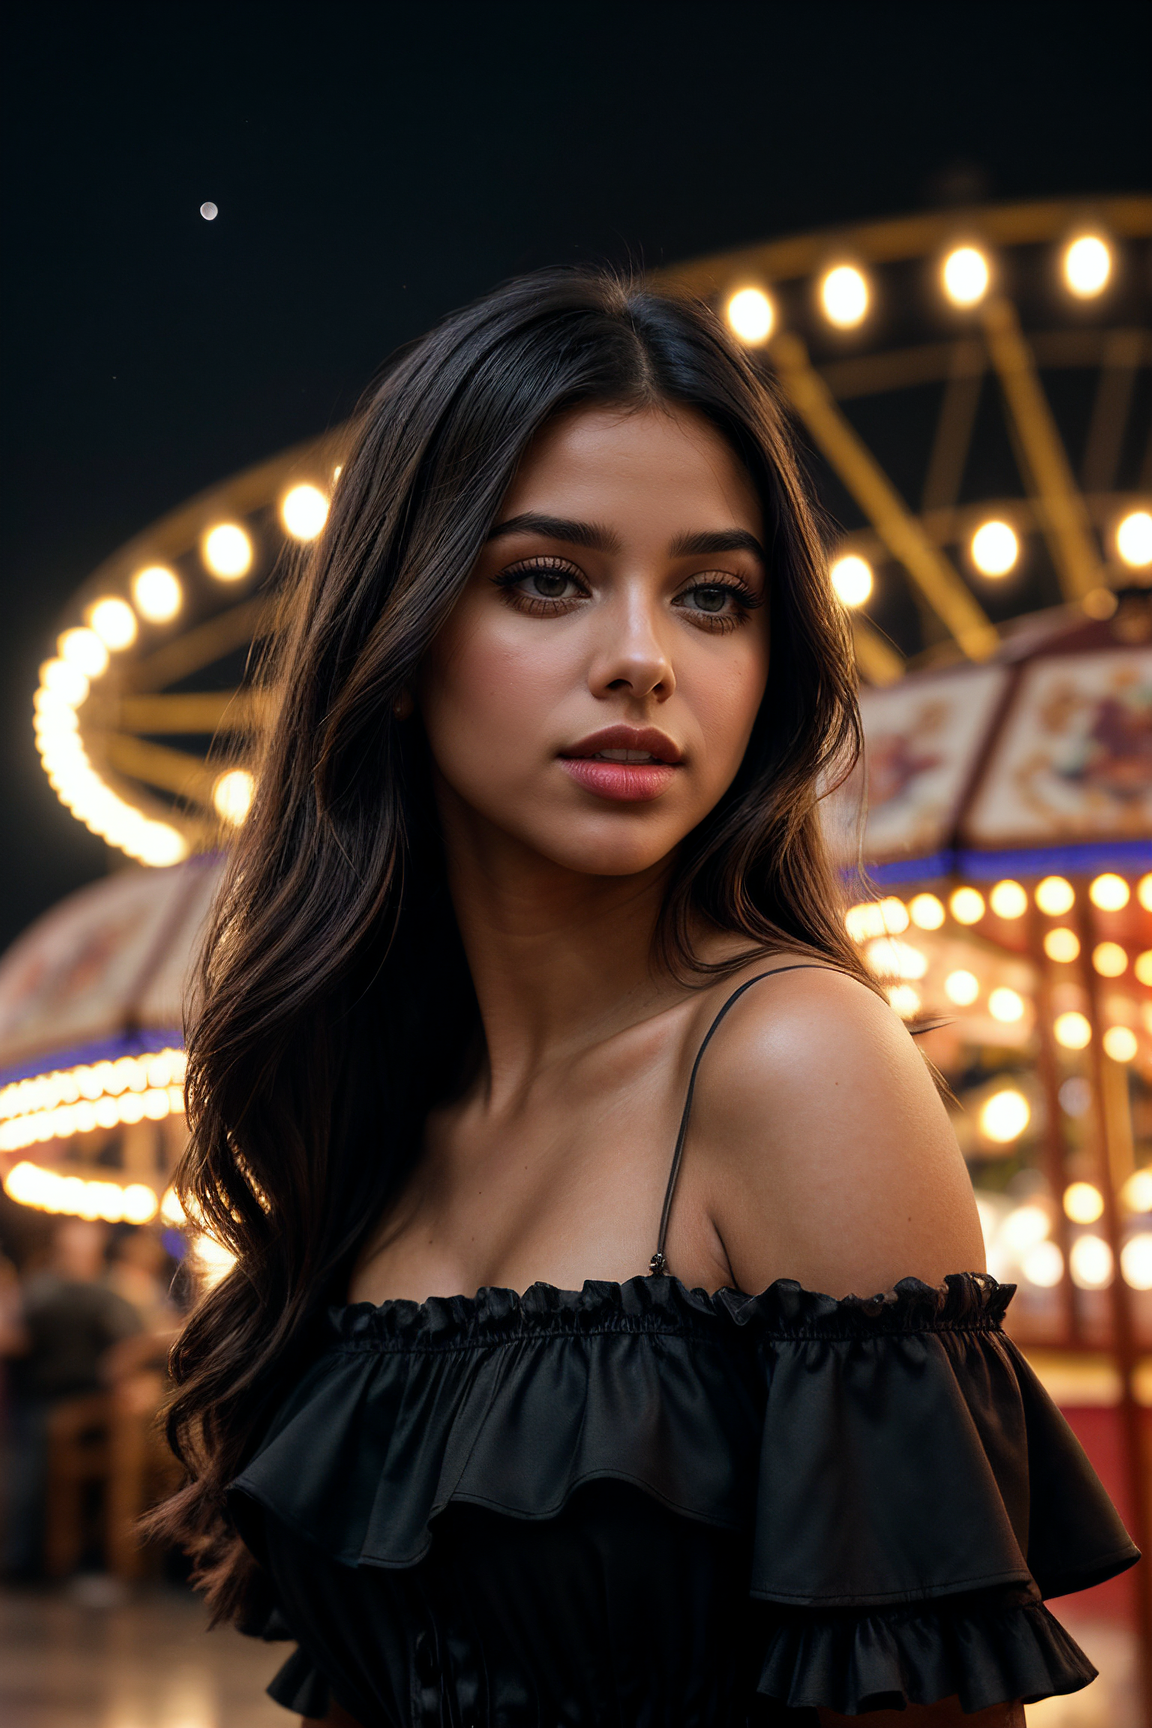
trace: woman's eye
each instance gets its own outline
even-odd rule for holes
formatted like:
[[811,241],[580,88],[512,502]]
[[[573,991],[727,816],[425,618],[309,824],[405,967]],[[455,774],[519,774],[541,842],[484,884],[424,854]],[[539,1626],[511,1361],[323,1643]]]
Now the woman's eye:
[[556,599],[565,597],[567,589],[572,582],[572,576],[566,572],[550,569],[538,569],[527,573],[520,579],[526,586],[526,591],[535,593],[543,598]]
[[723,612],[733,591],[725,586],[701,586],[690,590],[688,596],[695,604],[695,609],[712,614]]
[[551,605],[581,598],[586,591],[576,570],[562,561],[549,559],[534,563],[514,565],[492,579],[509,602],[533,609],[547,610]]
[[674,603],[711,628],[734,628],[746,620],[759,601],[752,593],[732,583],[700,582],[682,593]]

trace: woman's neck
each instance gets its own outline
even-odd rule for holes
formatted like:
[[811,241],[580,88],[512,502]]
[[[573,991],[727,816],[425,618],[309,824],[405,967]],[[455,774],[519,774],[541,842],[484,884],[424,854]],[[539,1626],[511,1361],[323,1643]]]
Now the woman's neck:
[[488,1102],[497,1108],[521,1095],[534,1078],[555,1061],[568,1059],[683,997],[684,987],[652,965],[653,941],[672,861],[667,859],[639,874],[620,877],[591,876],[558,866],[466,812],[442,810],[450,892],[479,1003],[488,1056]]

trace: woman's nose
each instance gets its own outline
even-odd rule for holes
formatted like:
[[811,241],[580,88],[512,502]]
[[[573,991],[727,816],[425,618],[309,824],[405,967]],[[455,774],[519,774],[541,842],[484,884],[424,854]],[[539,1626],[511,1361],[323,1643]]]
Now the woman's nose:
[[655,696],[663,701],[675,690],[675,677],[662,626],[667,624],[645,599],[633,598],[619,607],[606,607],[598,622],[600,637],[590,670],[589,685],[595,695],[604,695],[611,691],[622,691],[640,699]]

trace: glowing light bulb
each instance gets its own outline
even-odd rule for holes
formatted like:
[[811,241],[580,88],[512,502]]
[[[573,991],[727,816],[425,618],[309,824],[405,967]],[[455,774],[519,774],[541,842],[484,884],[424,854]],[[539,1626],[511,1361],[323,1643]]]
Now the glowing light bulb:
[[825,314],[829,321],[838,328],[851,328],[861,323],[867,313],[869,302],[869,292],[866,280],[859,270],[849,265],[841,265],[829,271],[821,282],[820,296]]
[[985,523],[976,530],[971,543],[971,556],[976,568],[984,575],[990,577],[1000,577],[1011,571],[1017,563],[1019,552],[1018,538],[1012,528],[1003,521],[993,520]]
[[87,622],[108,649],[118,651],[129,647],[135,640],[137,632],[137,622],[135,614],[126,601],[118,597],[108,596],[93,603],[87,611]]
[[280,508],[281,519],[287,532],[297,540],[305,542],[315,539],[321,532],[327,519],[329,506],[327,497],[315,486],[310,484],[299,484],[291,489],[282,500]]
[[989,901],[992,910],[997,916],[1006,920],[1013,920],[1022,916],[1028,909],[1028,896],[1021,884],[1013,880],[1007,879],[996,884],[991,891]]
[[1138,955],[1134,963],[1134,972],[1137,979],[1143,985],[1152,987],[1152,950],[1147,950]]
[[1030,1108],[1024,1095],[1015,1089],[1006,1089],[994,1094],[986,1100],[981,1109],[979,1118],[981,1130],[987,1138],[998,1144],[1006,1144],[1018,1138],[1030,1121]]
[[908,908],[912,922],[919,928],[927,930],[939,929],[945,921],[945,911],[942,903],[935,895],[925,892],[915,896],[910,903]]
[[908,910],[897,896],[890,896],[878,901],[863,902],[850,907],[845,916],[845,926],[854,941],[860,942],[872,937],[902,933],[908,928],[909,918]]
[[1092,955],[1093,966],[1100,975],[1107,977],[1119,977],[1127,970],[1128,958],[1125,948],[1114,942],[1108,941],[1098,944],[1094,949]]
[[223,580],[238,580],[249,571],[253,558],[253,546],[248,534],[236,524],[225,523],[217,525],[207,532],[202,543],[202,555],[205,565],[212,574]]
[[923,978],[928,968],[928,958],[913,945],[890,936],[883,936],[868,942],[865,951],[865,958],[870,967],[880,977],[913,980]]
[[945,294],[955,306],[967,308],[980,302],[987,291],[990,280],[990,271],[987,259],[981,251],[971,245],[954,249],[943,262],[942,278]]
[[1104,1203],[1101,1192],[1094,1184],[1084,1181],[1075,1181],[1066,1188],[1063,1197],[1063,1207],[1068,1219],[1079,1224],[1091,1224],[1103,1215]]
[[1025,1005],[1023,998],[1015,991],[1006,987],[999,987],[990,993],[988,1006],[991,1016],[999,1022],[1009,1024],[1018,1022],[1024,1017]]
[[1045,933],[1043,944],[1046,953],[1051,960],[1060,963],[1070,963],[1078,957],[1080,950],[1080,940],[1070,928],[1060,926],[1052,929]]
[[1001,1233],[1006,1245],[1018,1254],[1048,1238],[1050,1226],[1048,1214],[1042,1206],[1032,1202],[1014,1208],[1005,1218]]
[[1120,1258],[1122,1274],[1126,1283],[1135,1290],[1152,1290],[1152,1233],[1141,1232],[1132,1236],[1122,1247]]
[[775,312],[772,302],[762,290],[750,287],[739,291],[732,295],[727,304],[727,320],[735,335],[743,342],[749,345],[758,345],[769,339],[775,324]]
[[1135,1171],[1126,1181],[1121,1191],[1121,1199],[1128,1210],[1134,1214],[1152,1213],[1152,1166]]
[[1073,240],[1066,248],[1063,261],[1063,271],[1066,283],[1072,293],[1081,298],[1093,297],[1102,291],[1110,277],[1112,261],[1110,249],[1102,239],[1095,235],[1084,235]]
[[954,919],[964,925],[973,925],[983,917],[985,910],[985,903],[982,895],[972,887],[962,887],[955,890],[949,898],[949,908]]
[[949,1000],[958,1006],[969,1006],[977,1000],[980,988],[978,979],[971,971],[959,969],[948,974],[944,982],[944,990]]
[[1092,902],[1098,909],[1106,911],[1117,911],[1126,906],[1130,897],[1130,890],[1126,881],[1121,877],[1113,873],[1105,873],[1095,878],[1089,886],[1089,896]]
[[854,554],[846,554],[833,562],[830,573],[833,588],[843,604],[851,608],[862,605],[871,595],[873,587],[873,573],[868,563],[862,558]]
[[163,623],[171,621],[180,611],[183,597],[182,588],[178,578],[169,568],[156,565],[140,570],[132,579],[132,591],[137,610],[148,622]]
[[1103,1049],[1112,1060],[1121,1063],[1127,1063],[1133,1060],[1138,1051],[1138,1041],[1136,1035],[1128,1026],[1114,1025],[1105,1031],[1102,1038]]
[[95,631],[87,627],[76,627],[66,631],[58,638],[57,647],[60,658],[76,668],[88,679],[99,677],[108,668],[109,658],[107,647]]
[[1137,886],[1137,895],[1138,901],[1142,908],[1148,911],[1152,911],[1152,872],[1141,877]]
[[1050,876],[1043,879],[1037,886],[1035,892],[1035,900],[1039,909],[1047,915],[1058,916],[1067,913],[1075,903],[1075,893],[1070,883],[1064,878],[1057,876]]
[[1022,1256],[1020,1264],[1022,1274],[1027,1281],[1040,1288],[1053,1288],[1061,1282],[1064,1270],[1064,1261],[1059,1245],[1046,1239],[1028,1248]]
[[251,773],[242,767],[224,771],[213,785],[213,802],[218,814],[234,827],[242,825],[250,809],[255,789],[255,782]]
[[901,983],[889,987],[886,993],[891,1006],[903,1019],[913,1019],[920,1011],[922,1003],[920,995],[912,985]]
[[1091,1042],[1091,1024],[1084,1015],[1076,1011],[1069,1011],[1058,1015],[1054,1023],[1053,1030],[1056,1041],[1066,1048],[1073,1049],[1083,1049]]
[[1122,561],[1131,568],[1143,568],[1152,563],[1152,513],[1142,510],[1128,514],[1119,524],[1116,533],[1117,550]]
[[1088,1289],[1104,1288],[1111,1282],[1113,1271],[1112,1253],[1108,1243],[1096,1235],[1086,1235],[1077,1239],[1070,1248],[1069,1263],[1072,1280],[1079,1288]]

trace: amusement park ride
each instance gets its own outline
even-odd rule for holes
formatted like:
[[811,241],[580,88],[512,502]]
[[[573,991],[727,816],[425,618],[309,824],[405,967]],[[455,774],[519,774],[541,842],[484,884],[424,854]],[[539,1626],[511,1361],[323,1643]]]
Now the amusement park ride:
[[[829,826],[852,865],[861,791],[867,812],[847,927],[956,1094],[958,1131],[977,1187],[992,1273],[1020,1285],[1010,1318],[1023,1344],[1098,1364],[1122,1416],[1135,1539],[1149,1534],[1139,1408],[1152,1402],[1152,436],[1152,199],[1127,196],[936,211],[766,243],[659,272],[658,285],[709,299],[775,378],[801,432],[827,518],[832,577],[855,631],[867,744],[864,778],[830,801]],[[114,872],[45,915],[0,961],[0,1172],[11,1200],[48,1209],[182,1224],[167,1179],[182,1139],[180,990],[230,831],[243,822],[253,789],[249,753],[265,709],[261,688],[244,680],[249,653],[267,627],[278,573],[293,547],[321,534],[342,455],[339,430],[223,482],[142,531],[82,583],[33,698],[42,765],[62,802],[108,845]],[[200,1264],[211,1277],[213,1245],[198,1240]]]

